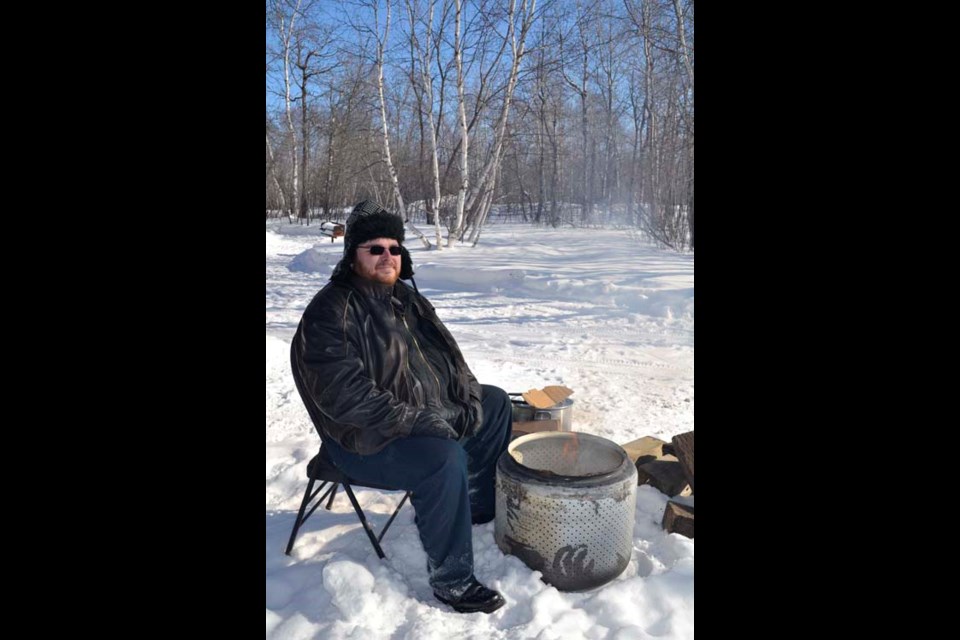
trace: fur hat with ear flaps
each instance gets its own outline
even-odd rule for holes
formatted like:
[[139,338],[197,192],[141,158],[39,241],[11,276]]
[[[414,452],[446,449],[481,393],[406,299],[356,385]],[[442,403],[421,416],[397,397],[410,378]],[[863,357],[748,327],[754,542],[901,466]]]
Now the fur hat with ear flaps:
[[410,279],[414,274],[409,253],[402,245],[405,236],[403,220],[397,215],[390,213],[371,200],[365,200],[356,205],[347,220],[344,238],[344,250],[343,257],[334,270],[331,279],[346,277],[351,270],[357,247],[370,240],[378,238],[393,238],[401,244],[401,260],[400,279]]

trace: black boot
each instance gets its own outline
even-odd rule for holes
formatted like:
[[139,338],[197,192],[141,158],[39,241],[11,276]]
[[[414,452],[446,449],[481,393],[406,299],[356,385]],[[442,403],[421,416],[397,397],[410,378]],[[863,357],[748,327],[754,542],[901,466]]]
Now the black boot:
[[463,613],[470,613],[479,612],[490,613],[505,605],[505,599],[496,591],[489,589],[480,583],[475,578],[471,578],[471,584],[460,598],[445,598],[434,592],[435,597],[442,602],[451,606],[455,611]]

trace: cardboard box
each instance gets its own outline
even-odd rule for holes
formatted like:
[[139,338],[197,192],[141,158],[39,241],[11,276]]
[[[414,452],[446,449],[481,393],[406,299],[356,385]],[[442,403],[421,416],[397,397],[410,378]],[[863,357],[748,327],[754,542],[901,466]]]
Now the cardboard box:
[[[557,406],[572,394],[573,390],[563,386],[545,386],[541,389],[533,389],[521,394],[525,403],[539,410],[546,410]],[[514,420],[513,424],[512,439],[532,433],[561,430],[561,419],[548,419],[546,420]],[[525,409],[522,413],[528,414],[529,409]]]
[[559,404],[573,393],[574,391],[564,386],[548,386],[541,389],[533,389],[521,394],[526,403],[539,409],[544,409],[553,407]]

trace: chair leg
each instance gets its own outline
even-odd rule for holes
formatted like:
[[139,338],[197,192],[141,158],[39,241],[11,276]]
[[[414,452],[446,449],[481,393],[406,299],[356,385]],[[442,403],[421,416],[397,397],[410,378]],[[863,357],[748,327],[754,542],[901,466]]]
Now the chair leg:
[[[315,491],[313,489],[316,479],[310,478],[293,527],[285,552],[289,556],[294,545],[296,537],[301,527],[314,511],[327,500],[326,509],[330,511],[339,483],[333,482],[329,488],[307,512],[307,508],[315,497],[322,491],[327,482],[323,481]],[[388,529],[411,494],[408,490],[378,536],[374,532],[363,511],[349,483],[341,483],[365,531],[379,558],[384,559],[385,555],[380,544]]]
[[336,495],[337,487],[337,483],[334,483],[329,499],[326,506],[326,510],[330,511],[332,507],[332,503]]
[[304,496],[291,536],[286,549],[285,554],[289,556],[300,528],[319,506],[330,496],[328,502],[327,507],[328,511],[336,493],[337,483],[334,482],[309,510],[305,512],[306,508],[323,489],[327,485],[327,481],[322,481],[319,487],[313,492],[312,488],[317,479],[310,478]]
[[381,560],[386,557],[370,525],[367,520],[363,511],[360,507],[358,502],[351,487],[348,483],[343,482],[342,485],[350,500],[366,533],[378,556]]
[[305,520],[304,513],[311,497],[311,491],[315,481],[312,477],[310,479],[306,490],[293,528],[285,552],[285,554],[289,556],[295,541],[296,536],[301,526]]
[[390,518],[385,525],[383,529],[378,537],[378,542],[382,540],[386,533],[389,527],[392,523],[396,517],[403,506],[405,502],[411,494],[411,491],[407,491],[397,507]]

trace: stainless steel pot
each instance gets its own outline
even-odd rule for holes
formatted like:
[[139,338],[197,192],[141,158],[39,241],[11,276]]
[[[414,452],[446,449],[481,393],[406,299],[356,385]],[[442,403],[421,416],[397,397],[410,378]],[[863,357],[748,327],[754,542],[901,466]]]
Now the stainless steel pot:
[[540,409],[529,404],[511,394],[511,399],[513,415],[513,421],[518,422],[544,420],[558,420],[560,424],[560,431],[572,431],[573,399],[567,398],[556,406],[544,409]]

